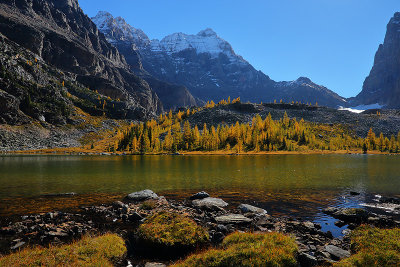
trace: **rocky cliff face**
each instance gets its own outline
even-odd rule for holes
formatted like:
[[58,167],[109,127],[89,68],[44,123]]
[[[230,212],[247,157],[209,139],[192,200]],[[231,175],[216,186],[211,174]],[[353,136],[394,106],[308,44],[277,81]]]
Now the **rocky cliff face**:
[[0,31],[6,38],[31,51],[46,63],[72,75],[75,82],[83,85],[100,94],[122,103],[123,108],[120,109],[119,118],[144,119],[151,117],[162,111],[162,106],[155,92],[151,90],[147,82],[132,73],[124,58],[117,49],[108,43],[103,34],[99,32],[95,24],[82,12],[76,0],[0,0]]
[[158,79],[171,83],[185,85],[193,95],[206,101],[211,100],[218,101],[229,96],[233,98],[240,97],[245,101],[258,102],[262,101],[267,102],[281,99],[286,102],[297,101],[314,103],[334,107],[346,104],[343,98],[324,87],[315,84],[305,77],[292,82],[275,82],[262,72],[257,70],[243,58],[235,53],[231,45],[220,37],[211,29],[202,30],[196,35],[190,35],[182,33],[176,33],[159,40],[150,40],[144,32],[129,25],[121,17],[115,18],[107,12],[100,12],[93,20],[109,42],[118,46],[130,47],[137,52],[132,54],[131,65],[138,69],[143,68]]
[[189,107],[203,104],[201,102],[195,99],[187,89],[187,88],[181,85],[175,85],[172,80],[168,83],[153,76],[143,68],[142,58],[138,47],[144,47],[150,44],[150,41],[143,31],[134,28],[126,23],[125,20],[120,17],[114,18],[110,13],[104,12],[100,12],[96,17],[92,19],[99,28],[105,35],[110,43],[114,45],[118,50],[124,56],[132,71],[147,81],[160,98],[165,109],[173,109],[179,107]]
[[351,99],[351,105],[367,105],[378,104],[387,108],[400,108],[400,13],[396,13],[387,26],[387,32],[385,38],[384,43],[380,45],[376,54],[373,67],[369,75],[366,79],[364,83],[362,92],[353,99]]

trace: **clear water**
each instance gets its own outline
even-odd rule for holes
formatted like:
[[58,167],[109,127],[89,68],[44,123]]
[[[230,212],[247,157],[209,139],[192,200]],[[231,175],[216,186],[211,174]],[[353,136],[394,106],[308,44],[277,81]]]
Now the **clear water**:
[[[239,203],[255,204],[266,209],[270,214],[299,217],[321,223],[325,230],[330,229],[336,236],[342,229],[332,227],[334,220],[319,211],[327,206],[356,207],[361,203],[368,201],[376,194],[393,196],[400,195],[400,157],[388,155],[289,155],[209,156],[4,156],[0,157],[0,215],[5,215],[57,209],[61,206],[81,205],[85,203],[103,202],[117,199],[130,192],[149,188],[158,193],[171,198],[181,199],[201,190],[207,191],[214,196],[221,197],[230,203],[232,208]],[[74,192],[79,194],[75,197],[46,197],[47,194]],[[349,191],[361,192],[360,196],[350,196]]]

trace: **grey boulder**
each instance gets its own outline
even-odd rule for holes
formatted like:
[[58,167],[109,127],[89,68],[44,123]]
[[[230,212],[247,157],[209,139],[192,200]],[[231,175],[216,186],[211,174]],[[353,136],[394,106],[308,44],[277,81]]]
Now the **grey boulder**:
[[158,197],[158,195],[151,190],[147,189],[146,190],[135,192],[134,192],[130,194],[126,197],[128,200],[137,201],[143,201],[149,199],[157,199]]
[[227,203],[221,199],[217,198],[206,197],[206,198],[194,200],[193,199],[192,203],[194,207],[202,209],[215,210],[220,210],[229,205]]
[[244,213],[249,213],[262,214],[266,214],[267,212],[267,211],[261,208],[256,207],[251,205],[246,204],[242,204],[237,207]]
[[350,256],[350,252],[342,249],[336,246],[332,245],[327,245],[325,248],[326,251],[331,255],[333,260],[338,260],[349,257]]

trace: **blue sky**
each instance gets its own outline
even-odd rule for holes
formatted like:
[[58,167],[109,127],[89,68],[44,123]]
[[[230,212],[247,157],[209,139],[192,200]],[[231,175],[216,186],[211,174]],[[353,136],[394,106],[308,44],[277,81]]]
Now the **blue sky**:
[[129,24],[144,31],[152,39],[160,39],[169,34],[176,32],[195,34],[201,30],[209,27],[215,30],[219,36],[231,43],[236,53],[242,56],[256,68],[262,71],[276,81],[294,80],[301,76],[306,76],[345,97],[355,96],[361,91],[363,82],[372,67],[374,56],[379,44],[383,42],[387,23],[396,11],[400,11],[400,0],[241,0],[204,0],[200,1],[188,0],[79,0],[80,5],[86,14],[93,17],[100,10],[108,11],[115,16],[123,16]]

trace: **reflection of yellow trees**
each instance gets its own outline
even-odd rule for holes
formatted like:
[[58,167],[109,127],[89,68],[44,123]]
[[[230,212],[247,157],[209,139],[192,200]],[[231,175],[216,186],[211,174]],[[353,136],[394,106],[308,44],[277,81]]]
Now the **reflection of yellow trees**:
[[[256,152],[265,151],[303,151],[316,150],[320,151],[327,150],[333,151],[344,150],[378,150],[382,152],[388,152],[395,153],[399,152],[400,136],[387,138],[382,133],[377,138],[374,132],[370,129],[365,139],[353,136],[338,125],[328,125],[306,122],[302,119],[300,120],[292,119],[285,113],[282,119],[273,120],[270,113],[263,119],[260,115],[256,115],[249,123],[236,123],[231,125],[221,124],[215,126],[204,124],[200,130],[198,125],[191,125],[187,118],[201,109],[194,109],[180,110],[176,113],[170,113],[160,115],[157,120],[151,120],[144,123],[132,124],[129,130],[119,136],[118,150],[129,151],[133,153],[192,151],[214,151],[223,150],[234,151],[238,153],[252,151]],[[229,101],[223,100],[218,105],[228,105]],[[204,108],[211,108],[210,104],[215,106],[214,102],[209,102]],[[232,103],[241,100],[236,98]]]

